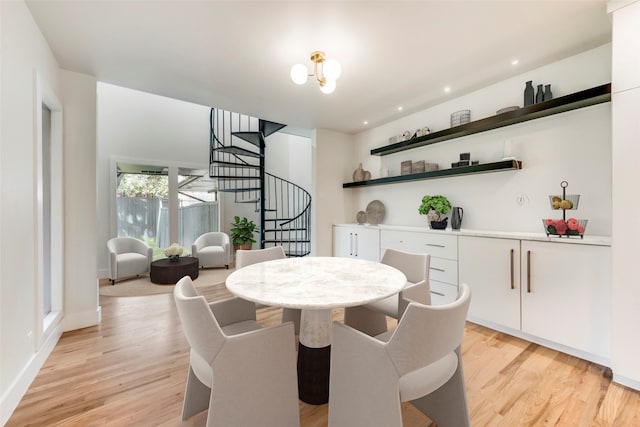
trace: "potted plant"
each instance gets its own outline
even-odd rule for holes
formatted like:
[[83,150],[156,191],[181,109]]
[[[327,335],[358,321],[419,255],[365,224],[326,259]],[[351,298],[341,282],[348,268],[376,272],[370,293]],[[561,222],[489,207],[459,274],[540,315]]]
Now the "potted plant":
[[429,226],[434,229],[446,229],[448,217],[443,218],[440,216],[448,213],[451,209],[451,205],[447,198],[441,195],[429,196],[431,195],[425,195],[422,199],[421,205],[419,206],[418,211],[421,215],[427,215],[427,218]]
[[231,238],[235,249],[251,249],[253,243],[257,242],[253,238],[257,226],[254,222],[244,217],[242,219],[238,216],[234,216],[234,221],[231,223],[232,227],[230,231],[231,233]]

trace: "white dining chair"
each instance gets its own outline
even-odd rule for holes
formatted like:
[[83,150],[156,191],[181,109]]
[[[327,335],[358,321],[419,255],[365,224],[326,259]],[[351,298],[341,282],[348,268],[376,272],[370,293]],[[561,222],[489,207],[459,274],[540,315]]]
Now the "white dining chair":
[[149,273],[153,255],[153,250],[148,244],[136,238],[123,236],[112,238],[107,241],[107,246],[109,258],[109,278],[113,286],[116,280],[124,278],[134,277],[143,274]]
[[[272,260],[286,258],[286,255],[282,246],[276,246],[262,249],[242,250],[236,250],[235,263],[236,269],[240,269],[249,265]],[[283,308],[282,313],[282,322],[290,321],[294,323],[294,329],[296,334],[299,334],[300,327],[301,309]],[[261,304],[256,304],[256,309],[266,308],[268,306]]]
[[374,336],[387,331],[387,316],[398,320],[406,308],[407,300],[412,300],[424,304],[431,304],[431,294],[429,282],[430,254],[422,253],[412,253],[389,248],[384,251],[381,263],[394,267],[404,273],[407,278],[407,283],[400,293],[365,305],[345,308],[344,323],[368,334]]
[[174,298],[185,335],[191,348],[189,369],[183,405],[182,419],[185,420],[208,407],[207,427],[256,426],[269,427],[300,426],[296,366],[295,334],[291,322],[263,328],[256,322],[255,308],[252,303],[236,297],[221,301],[209,303],[196,290],[190,277],[186,276],[175,285]]
[[212,267],[226,267],[228,270],[231,259],[230,237],[224,232],[208,232],[199,236],[192,244],[192,256],[198,258],[199,266],[203,268]]
[[440,427],[470,427],[470,417],[467,403],[460,347],[471,296],[469,285],[461,284],[457,301],[436,307],[410,301],[395,329],[374,337],[338,322],[332,322],[332,339],[329,404],[329,427],[402,427],[401,402],[410,402]]

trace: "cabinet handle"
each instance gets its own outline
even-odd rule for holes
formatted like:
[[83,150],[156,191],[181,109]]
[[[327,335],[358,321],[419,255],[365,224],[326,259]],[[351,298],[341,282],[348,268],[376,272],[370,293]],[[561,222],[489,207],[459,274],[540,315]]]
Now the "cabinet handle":
[[357,258],[358,254],[358,235],[357,233],[353,234],[355,235],[355,255]]
[[431,244],[427,243],[426,245],[428,246],[435,247],[443,248],[446,246],[437,244]]
[[430,292],[433,294],[444,297],[445,295],[446,294],[442,293],[431,290]]
[[530,293],[531,293],[531,270],[530,266],[531,262],[531,251],[527,251],[527,292]]
[[354,255],[353,254],[353,233],[350,233],[350,256]]
[[435,271],[445,272],[445,270],[443,269],[432,267],[429,268],[432,270],[437,270]]
[[511,288],[512,290],[515,289],[514,280],[514,249],[511,249],[510,252],[510,266],[511,284]]

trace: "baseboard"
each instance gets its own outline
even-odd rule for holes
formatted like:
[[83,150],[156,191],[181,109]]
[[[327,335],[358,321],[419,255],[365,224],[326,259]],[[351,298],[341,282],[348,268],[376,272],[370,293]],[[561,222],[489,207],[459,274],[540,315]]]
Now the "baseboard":
[[96,310],[94,310],[77,313],[66,314],[63,320],[63,331],[67,331],[74,330],[97,325],[101,323],[101,306],[98,306]]
[[43,343],[39,351],[35,353],[21,371],[16,379],[8,388],[6,392],[0,399],[0,425],[5,425],[27,391],[29,387],[48,357],[50,355],[62,334],[62,329],[60,323],[53,329],[48,337]]
[[640,381],[617,375],[614,373],[612,380],[614,382],[624,386],[635,390],[640,391]]

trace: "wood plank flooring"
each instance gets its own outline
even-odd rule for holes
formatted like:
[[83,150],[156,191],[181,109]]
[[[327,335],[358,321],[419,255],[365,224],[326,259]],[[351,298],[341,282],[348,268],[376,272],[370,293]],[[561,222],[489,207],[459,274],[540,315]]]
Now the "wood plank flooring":
[[[206,410],[184,422],[180,416],[188,363],[189,347],[184,337],[171,293],[142,297],[100,297],[103,319],[102,325],[65,333],[39,373],[6,426],[157,426],[170,427],[205,426]],[[640,393],[612,383],[608,369],[468,322],[462,347],[469,406],[473,426],[640,426]],[[321,427],[327,425],[327,405],[317,406],[300,403],[302,427]],[[435,424],[409,404],[403,404],[403,422],[406,427],[426,427]],[[263,309],[258,312],[258,320],[265,325],[279,323],[280,309]],[[223,286],[206,288],[203,292],[209,301],[230,296]],[[341,320],[342,312],[335,309],[334,318]]]

